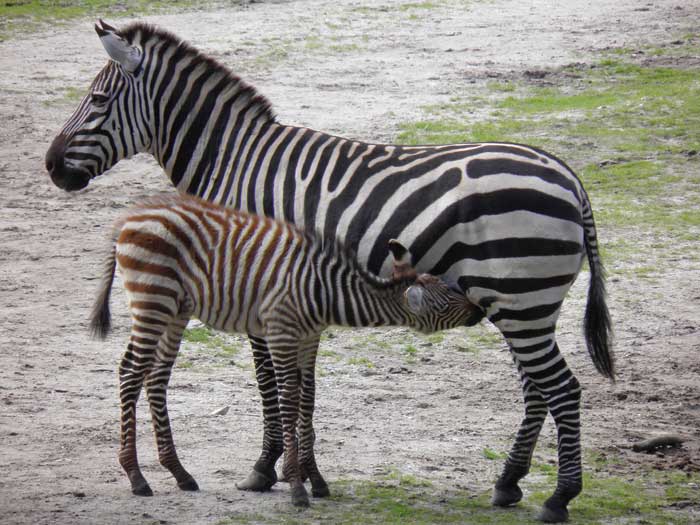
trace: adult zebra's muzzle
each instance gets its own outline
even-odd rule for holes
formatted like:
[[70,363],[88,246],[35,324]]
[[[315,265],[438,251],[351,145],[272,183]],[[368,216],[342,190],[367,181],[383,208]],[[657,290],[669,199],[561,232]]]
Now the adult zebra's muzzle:
[[85,188],[91,179],[89,173],[66,166],[65,161],[65,156],[66,144],[64,135],[58,135],[53,141],[45,157],[45,165],[53,183],[58,187],[66,191],[76,191]]

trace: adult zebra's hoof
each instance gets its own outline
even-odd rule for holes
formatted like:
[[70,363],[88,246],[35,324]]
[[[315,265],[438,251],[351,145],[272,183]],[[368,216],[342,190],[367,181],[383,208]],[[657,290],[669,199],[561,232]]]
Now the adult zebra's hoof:
[[496,487],[494,490],[491,502],[493,506],[505,507],[512,506],[518,503],[522,498],[523,494],[518,485],[513,485],[515,486],[500,488]]
[[546,502],[538,516],[538,520],[547,523],[559,523],[564,522],[568,520],[568,511],[565,506],[561,507],[549,507]]
[[236,484],[236,487],[240,490],[262,492],[270,490],[273,485],[277,482],[277,476],[273,468],[271,472],[272,476],[269,476],[260,472],[253,470],[246,479],[245,481]]
[[295,507],[306,508],[310,506],[308,494],[303,484],[299,484],[291,488],[291,492],[292,502]]
[[199,488],[197,482],[192,478],[189,479],[181,482],[178,482],[178,486],[181,490],[188,491],[199,491]]

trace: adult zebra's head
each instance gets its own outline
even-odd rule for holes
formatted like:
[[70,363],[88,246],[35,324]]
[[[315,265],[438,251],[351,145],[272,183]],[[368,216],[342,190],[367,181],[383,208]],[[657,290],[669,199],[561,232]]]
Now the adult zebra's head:
[[110,59],[94,80],[87,95],[54,140],[46,156],[46,166],[55,185],[68,191],[83,189],[91,179],[105,172],[120,160],[141,152],[152,154],[176,186],[186,189],[193,175],[201,165],[208,168],[216,155],[225,149],[220,148],[222,138],[231,134],[231,127],[255,129],[275,120],[269,101],[224,65],[171,33],[146,23],[134,22],[118,30],[100,21],[94,26]]
[[67,191],[79,190],[87,186],[90,180],[106,171],[120,160],[149,149],[152,139],[152,133],[149,128],[150,113],[147,106],[139,103],[142,87],[144,83],[142,64],[145,55],[139,45],[133,45],[115,29],[100,20],[94,27],[110,59],[94,80],[89,91],[53,141],[45,157],[46,167],[55,185]]

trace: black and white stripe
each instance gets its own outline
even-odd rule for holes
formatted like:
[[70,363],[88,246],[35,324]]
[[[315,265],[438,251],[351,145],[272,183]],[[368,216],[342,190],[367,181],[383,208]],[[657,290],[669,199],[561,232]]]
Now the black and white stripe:
[[302,482],[308,475],[314,496],[328,496],[328,487],[317,467],[313,453],[314,367],[321,332],[329,325],[358,326],[404,325],[428,333],[465,324],[476,310],[458,289],[429,274],[417,275],[408,261],[408,252],[395,241],[389,245],[396,259],[392,279],[382,279],[367,272],[344,247],[334,241],[327,242],[285,223],[220,207],[188,196],[153,199],[134,208],[118,224],[90,324],[94,333],[104,339],[110,328],[109,298],[115,271],[118,265],[130,303],[132,322],[130,341],[120,366],[121,432],[120,462],[128,476],[135,495],[153,494],[139,467],[136,448],[136,402],[145,383],[161,464],[170,470],[183,490],[198,490],[197,483],[181,464],[176,454],[167,409],[167,386],[185,326],[193,316],[215,328],[229,332],[248,332],[268,342],[278,386],[285,456],[284,473],[291,486],[293,503],[304,507],[310,503]]
[[[496,490],[493,502],[504,506],[520,499],[517,480],[527,472],[535,441],[542,424],[541,407],[545,405],[554,416],[559,434],[560,488],[545,505],[545,518],[564,519],[567,502],[580,491],[579,386],[556,346],[555,328],[561,304],[587,256],[592,271],[585,320],[586,345],[599,372],[612,378],[614,373],[610,343],[610,320],[605,301],[604,279],[590,202],[578,178],[562,161],[543,151],[520,144],[488,143],[409,147],[363,143],[277,122],[266,100],[224,66],[166,32],[138,22],[118,31],[100,22],[96,29],[112,58],[94,83],[110,101],[91,102],[95,87],[54,141],[47,155],[47,167],[56,185],[67,190],[80,189],[121,158],[143,151],[153,154],[178,190],[244,210],[280,218],[344,241],[370,270],[385,275],[391,269],[385,246],[394,237],[410,248],[417,268],[457,283],[469,298],[504,334],[523,379],[527,414]],[[258,490],[268,489],[274,476],[274,464],[282,449],[274,380],[264,339],[251,338],[263,401],[265,424],[264,449],[251,478],[240,487]]]

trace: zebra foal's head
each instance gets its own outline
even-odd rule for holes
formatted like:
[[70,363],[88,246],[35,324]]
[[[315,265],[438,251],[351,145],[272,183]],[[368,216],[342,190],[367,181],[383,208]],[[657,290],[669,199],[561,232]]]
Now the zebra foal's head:
[[79,190],[87,186],[90,180],[106,171],[120,160],[149,149],[152,139],[151,133],[146,123],[150,118],[148,107],[139,102],[139,91],[145,80],[142,73],[143,50],[137,45],[133,45],[115,29],[100,20],[94,27],[110,59],[94,80],[89,91],[53,141],[45,157],[46,168],[54,184],[67,191]]
[[389,247],[394,259],[392,278],[396,281],[402,281],[412,282],[405,290],[403,294],[404,305],[410,314],[408,321],[411,327],[424,333],[429,333],[461,326],[470,326],[479,322],[484,316],[483,311],[468,301],[464,292],[457,284],[451,284],[436,276],[429,274],[417,274],[410,261],[410,254],[407,249],[396,240],[390,240]]

